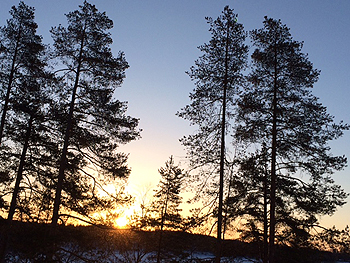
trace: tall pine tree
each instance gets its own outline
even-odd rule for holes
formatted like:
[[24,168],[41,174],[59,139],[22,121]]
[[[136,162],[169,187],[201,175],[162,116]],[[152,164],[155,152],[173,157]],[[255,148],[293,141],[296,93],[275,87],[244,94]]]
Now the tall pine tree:
[[[16,206],[16,201],[19,193],[21,180],[23,176],[23,171],[28,170],[25,166],[26,157],[28,149],[32,148],[32,144],[40,142],[38,138],[33,139],[33,132],[38,136],[42,131],[41,123],[44,117],[43,109],[47,106],[47,97],[49,94],[48,90],[44,91],[47,82],[51,80],[52,75],[45,71],[45,47],[41,41],[41,36],[36,34],[37,25],[34,20],[34,8],[27,6],[21,1],[17,7],[13,6],[10,13],[13,17],[7,21],[7,26],[1,28],[1,41],[3,48],[1,55],[1,66],[3,70],[1,75],[4,103],[2,109],[1,130],[2,138],[6,134],[7,141],[2,143],[1,161],[3,174],[12,174],[16,179],[12,195],[11,203],[8,216],[8,220],[12,220]],[[6,124],[6,133],[3,132]]]
[[[62,151],[59,166],[59,170],[53,211],[52,224],[56,225],[59,218],[59,208],[62,201],[69,207],[78,213],[87,214],[92,211],[99,202],[96,193],[96,179],[91,171],[95,169],[98,174],[111,178],[125,178],[129,173],[126,163],[127,158],[126,154],[116,152],[118,145],[136,139],[139,135],[137,128],[138,120],[130,117],[125,114],[127,107],[125,102],[121,102],[113,98],[114,89],[122,84],[128,64],[121,51],[115,58],[111,51],[112,38],[108,32],[113,26],[113,22],[106,16],[105,12],[99,12],[94,6],[85,1],[80,9],[67,14],[68,27],[59,26],[52,28],[51,32],[54,43],[55,53],[60,62],[61,67],[57,70],[61,85],[56,107],[57,120],[60,120],[62,125],[57,124],[63,132]],[[62,192],[67,193],[70,197],[62,197]],[[87,180],[93,181],[92,186]],[[89,196],[87,192],[93,192]]]
[[[251,86],[245,90],[239,102],[237,136],[240,140],[252,143],[258,149],[268,146],[264,159],[269,165],[269,249],[269,263],[276,262],[274,245],[277,231],[284,227],[291,229],[294,233],[301,229],[306,229],[317,223],[317,215],[332,214],[338,205],[343,205],[346,195],[340,187],[334,184],[331,175],[334,171],[341,170],[346,164],[346,158],[342,156],[332,156],[328,142],[338,138],[348,129],[348,125],[334,123],[334,117],[327,113],[326,109],[310,91],[318,77],[319,73],[301,50],[303,44],[292,39],[289,28],[280,21],[265,17],[263,28],[251,31],[251,37],[256,48],[252,55],[253,67],[249,79]],[[299,173],[304,174],[303,178],[298,177]]]
[[[38,163],[38,159],[42,159],[43,152],[41,152],[40,157],[35,161],[29,157],[28,152],[33,151],[40,142],[44,142],[41,146],[48,144],[42,139],[43,128],[42,124],[45,113],[45,102],[47,104],[47,89],[44,93],[45,84],[51,79],[51,75],[45,71],[45,47],[42,43],[42,37],[36,34],[37,25],[34,20],[34,8],[28,6],[21,1],[18,6],[13,6],[10,12],[12,17],[7,21],[7,25],[0,28],[1,44],[0,59],[1,75],[0,73],[1,87],[1,97],[3,101],[0,127],[1,161],[1,183],[10,198],[10,204],[7,218],[10,224],[8,230],[10,232],[16,209],[23,213],[23,206],[19,205],[22,192],[28,204],[34,200],[27,197],[36,190],[33,186],[32,181],[38,171],[29,168],[29,158],[38,168],[43,162]],[[3,261],[6,250],[8,232],[4,231],[4,237],[1,241],[1,251],[0,255],[1,261]],[[14,185],[4,184],[4,177],[7,179],[9,175],[15,179]],[[33,217],[34,215],[25,211],[28,217],[26,219]],[[23,177],[25,176],[27,182],[23,184]]]
[[[190,121],[191,125],[195,125],[199,127],[198,131],[194,134],[183,138],[181,141],[188,151],[188,156],[191,161],[192,167],[198,167],[210,166],[209,176],[217,175],[218,171],[219,180],[215,179],[215,184],[218,189],[211,190],[214,196],[218,196],[217,229],[218,249],[216,262],[220,262],[220,251],[222,235],[222,225],[223,219],[222,215],[223,205],[224,173],[225,173],[226,149],[225,139],[228,132],[228,128],[233,116],[233,110],[237,93],[243,80],[242,71],[245,67],[246,63],[248,48],[244,43],[246,35],[242,25],[237,22],[237,16],[227,5],[221,15],[215,21],[211,18],[206,18],[209,25],[212,37],[208,44],[201,45],[198,49],[204,53],[199,59],[195,61],[195,66],[192,66],[188,74],[195,83],[196,87],[190,95],[191,103],[181,110],[177,115]],[[203,178],[203,185],[210,180]]]

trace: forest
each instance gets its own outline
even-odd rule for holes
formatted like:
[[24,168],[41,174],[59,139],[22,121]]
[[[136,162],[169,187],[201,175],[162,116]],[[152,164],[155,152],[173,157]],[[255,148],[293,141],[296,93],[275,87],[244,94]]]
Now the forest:
[[[140,119],[128,115],[128,103],[117,99],[116,90],[123,85],[129,65],[123,51],[113,54],[111,32],[113,21],[93,4],[85,1],[75,10],[65,15],[67,27],[61,24],[51,27],[52,44],[43,43],[43,37],[37,33],[38,25],[35,21],[35,8],[21,2],[9,10],[10,17],[0,29],[0,262],[237,262],[279,263],[284,262],[350,262],[350,230],[348,226],[342,229],[324,227],[320,222],[320,217],[334,214],[337,208],[344,205],[349,195],[332,177],[347,166],[346,155],[333,155],[329,143],[343,136],[350,126],[342,121],[337,122],[311,90],[320,77],[320,70],[315,69],[307,54],[303,52],[303,43],[293,39],[289,28],[278,19],[263,17],[262,28],[246,31],[234,11],[227,5],[217,18],[206,17],[211,38],[198,48],[201,54],[186,73],[195,86],[189,96],[190,103],[173,113],[195,128],[194,132],[179,139],[186,152],[186,163],[176,163],[174,156],[165,156],[165,163],[158,171],[160,179],[156,189],[147,189],[138,200],[125,189],[132,167],[128,166],[128,153],[120,151],[121,146],[142,139],[142,129],[139,125]],[[131,207],[137,207],[128,218],[121,217],[122,212]],[[110,192],[110,186],[118,190]]]

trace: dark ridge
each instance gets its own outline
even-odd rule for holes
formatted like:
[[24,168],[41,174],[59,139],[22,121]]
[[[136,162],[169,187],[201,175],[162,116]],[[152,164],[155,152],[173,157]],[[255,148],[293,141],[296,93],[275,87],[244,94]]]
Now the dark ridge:
[[[26,223],[14,221],[11,227],[7,225],[5,220],[0,220],[0,233],[2,238],[5,232],[9,233],[7,248],[7,262],[50,262],[85,262],[122,262],[115,257],[116,253],[132,260],[127,262],[152,262],[152,252],[157,251],[159,231],[146,231],[89,226],[58,226],[54,228],[48,224]],[[217,241],[214,237],[177,231],[164,231],[163,236],[163,245],[162,258],[168,262],[209,262],[214,256]],[[350,262],[350,255],[320,251],[312,249],[301,249],[286,247],[278,247],[276,256],[279,262],[290,263],[303,263],[334,262],[339,261]],[[241,242],[237,240],[223,240],[223,256],[226,263],[235,257],[260,258],[261,244]],[[205,254],[209,257],[199,259],[198,254]],[[147,261],[141,261],[146,255],[150,255]],[[16,257],[17,261],[9,261]]]

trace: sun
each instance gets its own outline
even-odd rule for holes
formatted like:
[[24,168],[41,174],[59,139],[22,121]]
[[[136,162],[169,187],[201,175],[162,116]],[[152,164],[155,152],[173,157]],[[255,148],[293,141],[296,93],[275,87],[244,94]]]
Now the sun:
[[117,228],[124,228],[126,227],[128,223],[128,219],[127,218],[123,216],[124,217],[118,217],[115,222]]

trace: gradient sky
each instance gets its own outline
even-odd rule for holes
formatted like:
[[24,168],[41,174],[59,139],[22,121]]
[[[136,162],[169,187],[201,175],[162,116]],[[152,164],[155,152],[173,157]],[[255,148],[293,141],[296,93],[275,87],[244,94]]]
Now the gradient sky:
[[[114,22],[114,27],[111,32],[114,42],[112,47],[115,55],[120,50],[124,51],[126,58],[130,65],[124,84],[116,91],[117,99],[129,101],[129,115],[140,118],[140,126],[143,130],[141,139],[120,149],[130,154],[129,161],[132,171],[130,182],[135,191],[145,185],[156,185],[159,178],[158,170],[170,156],[174,155],[176,163],[184,161],[185,152],[178,141],[182,136],[187,135],[193,131],[188,122],[175,116],[176,112],[189,103],[188,94],[195,87],[185,73],[200,55],[197,46],[209,41],[210,36],[205,18],[207,16],[215,18],[219,16],[225,5],[229,5],[239,15],[238,19],[244,26],[246,30],[261,28],[264,16],[280,19],[291,28],[291,34],[295,40],[304,41],[303,53],[309,53],[309,58],[316,68],[321,70],[320,78],[314,88],[314,93],[335,117],[337,121],[343,120],[350,124],[350,71],[350,0],[237,0],[137,0],[90,0],[101,11],[105,11]],[[36,8],[36,21],[39,26],[38,33],[43,35],[45,44],[52,42],[48,29],[59,24],[66,24],[65,14],[76,9],[84,1],[72,0],[27,0],[25,3]],[[321,222],[326,226],[336,225],[340,229],[350,224],[350,203],[341,208],[331,217],[322,218]],[[333,154],[350,156],[350,130],[341,139],[331,143]],[[336,183],[341,184],[346,191],[350,193],[350,167],[333,175]],[[0,24],[4,25],[12,5],[18,5],[18,0],[0,0]]]

